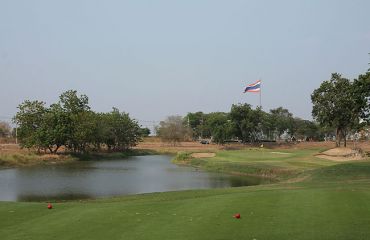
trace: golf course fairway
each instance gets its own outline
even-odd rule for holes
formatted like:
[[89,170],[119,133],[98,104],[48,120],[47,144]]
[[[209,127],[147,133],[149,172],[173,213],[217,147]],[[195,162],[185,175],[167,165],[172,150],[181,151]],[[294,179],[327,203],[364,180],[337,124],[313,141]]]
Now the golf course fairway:
[[[265,149],[261,158],[261,150],[250,150],[225,151],[218,152],[216,157],[207,159],[192,159],[193,163],[208,169],[227,171],[233,171],[238,168],[240,173],[262,173],[280,180],[276,183],[256,186],[235,188],[156,193],[114,198],[83,201],[55,202],[52,209],[47,209],[47,203],[17,202],[0,202],[0,235],[2,240],[13,239],[181,239],[305,239],[369,239],[370,233],[370,161],[336,162],[315,158],[314,154],[321,150],[290,150],[280,154]],[[232,216],[240,212],[241,218],[237,219]]]

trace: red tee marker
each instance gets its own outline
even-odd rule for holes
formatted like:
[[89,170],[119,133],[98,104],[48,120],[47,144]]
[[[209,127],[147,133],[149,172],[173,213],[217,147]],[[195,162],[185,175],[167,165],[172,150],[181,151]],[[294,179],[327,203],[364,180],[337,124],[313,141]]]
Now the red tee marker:
[[52,209],[53,207],[51,203],[50,202],[47,206],[48,209]]
[[241,217],[239,213],[238,213],[233,216],[235,217],[233,218],[240,219],[240,217]]

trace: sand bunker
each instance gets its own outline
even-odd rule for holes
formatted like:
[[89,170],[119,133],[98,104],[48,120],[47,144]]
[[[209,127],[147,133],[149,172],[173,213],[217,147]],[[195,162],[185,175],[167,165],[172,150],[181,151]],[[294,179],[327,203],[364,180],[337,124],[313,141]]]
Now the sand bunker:
[[351,149],[352,148],[334,148],[329,150],[328,150],[317,155],[315,156],[324,159],[335,161],[347,161],[362,160],[367,159],[359,153],[359,151]]
[[190,155],[194,158],[209,158],[214,157],[217,155],[214,153],[194,153]]

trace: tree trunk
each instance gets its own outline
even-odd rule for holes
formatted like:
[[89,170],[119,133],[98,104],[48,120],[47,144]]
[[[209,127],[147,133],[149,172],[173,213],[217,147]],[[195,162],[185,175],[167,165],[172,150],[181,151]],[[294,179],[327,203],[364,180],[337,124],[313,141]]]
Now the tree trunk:
[[60,147],[60,145],[57,145],[54,151],[54,153],[55,155]]
[[347,144],[346,137],[347,133],[346,130],[342,130],[342,135],[344,139],[344,146],[345,148]]
[[340,128],[337,128],[336,131],[336,147],[340,147],[341,134],[340,130],[341,132]]

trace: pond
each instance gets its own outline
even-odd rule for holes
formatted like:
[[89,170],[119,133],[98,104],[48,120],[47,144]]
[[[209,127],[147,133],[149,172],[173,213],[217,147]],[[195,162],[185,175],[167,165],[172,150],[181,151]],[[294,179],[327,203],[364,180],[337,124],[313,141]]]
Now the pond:
[[0,201],[35,201],[58,200],[85,199],[155,192],[160,192],[191,189],[200,189],[234,187],[261,184],[262,179],[207,172],[186,166],[179,166],[171,163],[171,156],[163,155],[153,155],[149,156],[137,156],[123,159],[77,162],[70,164],[54,166],[48,166],[0,170]]

